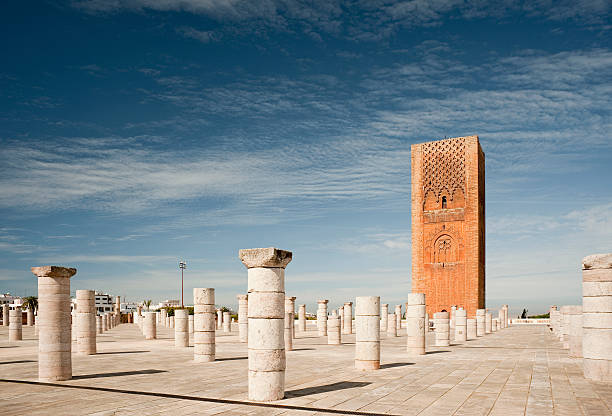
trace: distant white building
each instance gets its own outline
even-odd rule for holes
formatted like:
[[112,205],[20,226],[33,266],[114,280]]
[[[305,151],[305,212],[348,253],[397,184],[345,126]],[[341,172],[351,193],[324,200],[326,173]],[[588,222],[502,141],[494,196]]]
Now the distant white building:
[[166,307],[176,307],[180,306],[180,304],[179,300],[167,300],[160,302],[157,307],[153,309],[158,309]]
[[22,298],[17,296],[14,296],[9,293],[5,293],[0,295],[0,305],[7,304],[11,307],[17,306],[21,306],[22,304]]
[[105,293],[97,292],[95,294],[95,304],[98,316],[105,313],[111,313],[113,310],[113,297]]
[[134,302],[126,302],[120,304],[120,309],[122,313],[132,313],[137,311],[137,308],[138,304]]

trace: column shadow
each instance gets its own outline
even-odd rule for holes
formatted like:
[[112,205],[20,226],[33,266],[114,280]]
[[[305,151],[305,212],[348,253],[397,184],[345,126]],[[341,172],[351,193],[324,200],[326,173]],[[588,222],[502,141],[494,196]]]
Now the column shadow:
[[100,352],[95,354],[98,355],[105,355],[120,354],[124,354],[143,353],[147,353],[152,351],[117,351],[115,352]]
[[350,382],[347,381],[343,382],[338,382],[325,385],[293,390],[287,391],[285,393],[285,398],[291,398],[307,396],[313,394],[321,393],[345,389],[363,387],[372,383],[368,382]]
[[444,353],[452,352],[448,350],[439,350],[437,351],[427,351],[426,353],[427,355],[431,354]]
[[87,379],[96,378],[113,377],[134,375],[151,374],[155,374],[159,373],[168,372],[164,370],[146,369],[148,370],[142,370],[119,372],[106,373],[102,373],[83,375],[73,376],[72,379],[75,380]]
[[380,369],[384,369],[391,368],[406,366],[410,365],[414,365],[414,363],[404,362],[400,362],[402,363],[394,363],[382,364],[380,365]]
[[0,362],[0,365],[11,364],[27,363],[38,362],[35,360],[14,360],[16,361],[12,361]]

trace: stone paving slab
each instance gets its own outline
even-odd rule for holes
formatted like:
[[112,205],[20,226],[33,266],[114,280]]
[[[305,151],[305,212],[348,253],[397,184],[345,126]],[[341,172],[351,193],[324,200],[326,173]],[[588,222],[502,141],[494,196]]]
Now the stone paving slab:
[[294,341],[294,351],[287,352],[286,398],[268,405],[249,402],[247,398],[247,344],[239,342],[237,332],[217,334],[217,361],[210,363],[194,363],[193,348],[175,348],[172,329],[158,328],[159,340],[145,341],[134,324],[123,324],[98,337],[98,355],[80,356],[73,353],[73,381],[41,384],[37,382],[37,341],[32,327],[23,327],[24,341],[8,344],[8,328],[0,326],[0,414],[57,415],[277,415],[319,415],[342,414],[387,415],[612,415],[612,385],[590,382],[582,376],[581,360],[569,358],[567,352],[544,325],[514,326],[472,341],[440,348],[433,346],[433,332],[428,335],[428,355],[409,358],[405,351],[405,329],[400,330],[398,337],[381,336],[381,370],[368,372],[354,370],[355,335],[343,335],[343,345],[329,346],[325,337],[318,337],[313,324]]

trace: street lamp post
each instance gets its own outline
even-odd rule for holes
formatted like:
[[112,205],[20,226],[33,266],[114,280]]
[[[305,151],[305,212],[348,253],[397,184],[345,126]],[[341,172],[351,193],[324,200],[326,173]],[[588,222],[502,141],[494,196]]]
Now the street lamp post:
[[186,267],[186,262],[183,260],[182,259],[179,263],[179,267],[181,270],[181,307],[184,308],[183,295],[183,273],[187,266]]

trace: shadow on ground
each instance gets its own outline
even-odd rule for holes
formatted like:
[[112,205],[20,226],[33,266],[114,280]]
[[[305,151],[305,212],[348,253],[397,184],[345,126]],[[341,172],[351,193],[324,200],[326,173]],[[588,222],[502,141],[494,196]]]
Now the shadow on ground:
[[105,355],[120,354],[124,354],[143,353],[147,353],[151,351],[117,351],[115,352],[99,352],[95,354],[98,355]]
[[380,365],[380,369],[385,369],[399,367],[411,365],[414,365],[414,363],[404,362],[400,362],[402,363],[392,363],[384,364]]
[[155,374],[159,373],[168,372],[164,370],[146,369],[148,370],[127,371],[123,372],[103,373],[92,374],[84,375],[73,376],[72,379],[75,380],[96,378],[113,377],[134,375],[151,374]]
[[448,350],[439,350],[437,351],[427,351],[426,353],[427,355],[431,354],[444,353],[452,352]]
[[27,363],[36,362],[36,360],[15,360],[17,361],[12,361],[0,362],[0,365],[11,364]]
[[352,388],[364,387],[372,383],[369,382],[347,382],[340,382],[319,386],[305,388],[301,389],[286,391],[285,394],[285,398],[292,398],[306,396],[313,394],[321,393]]

